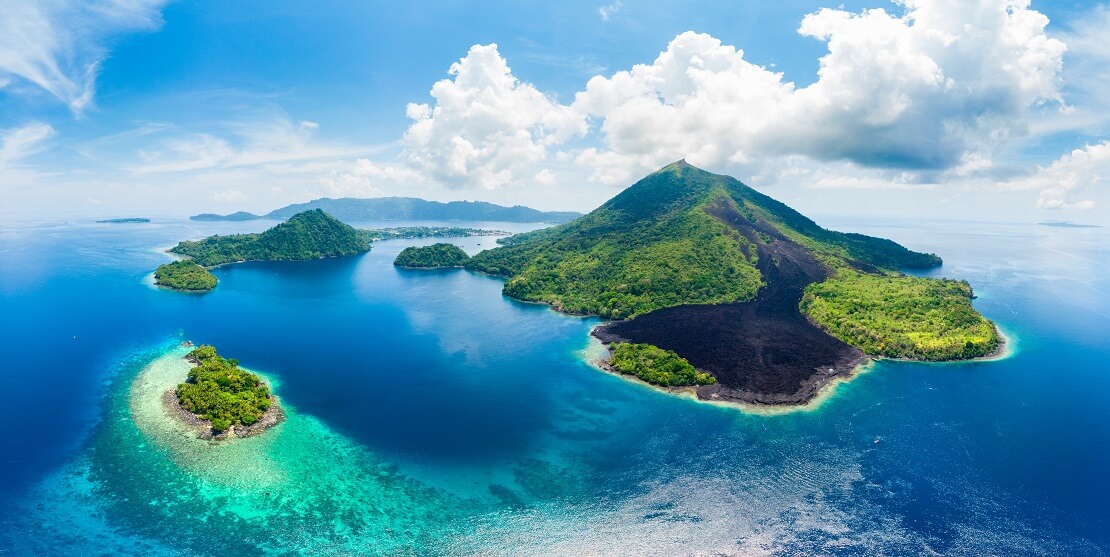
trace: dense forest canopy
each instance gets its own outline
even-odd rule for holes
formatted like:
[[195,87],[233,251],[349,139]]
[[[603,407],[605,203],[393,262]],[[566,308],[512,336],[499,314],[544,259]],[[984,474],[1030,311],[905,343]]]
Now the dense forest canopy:
[[427,246],[405,248],[395,259],[393,264],[400,267],[421,268],[442,268],[461,267],[469,260],[469,256],[460,248],[454,244],[444,243],[437,243]]
[[808,285],[800,307],[810,319],[837,337],[871,355],[931,360],[965,359],[987,355],[996,349],[1000,340],[995,326],[971,306],[972,288],[964,281],[897,276],[873,275],[842,269],[827,281]]
[[700,385],[709,385],[715,383],[713,376],[707,373],[697,371],[689,362],[672,351],[662,349],[650,344],[636,343],[613,343],[609,364],[613,370],[638,377],[642,380],[655,385],[668,387]]
[[178,385],[176,392],[182,407],[203,419],[211,421],[213,430],[219,433],[237,425],[251,425],[258,421],[271,405],[269,388],[258,375],[242,370],[235,359],[226,359],[219,355],[212,345],[202,345],[191,351],[186,357],[197,365],[189,371],[187,382]]
[[159,266],[154,273],[156,284],[179,290],[196,291],[204,291],[213,289],[217,283],[216,277],[205,268],[192,261],[182,260]]

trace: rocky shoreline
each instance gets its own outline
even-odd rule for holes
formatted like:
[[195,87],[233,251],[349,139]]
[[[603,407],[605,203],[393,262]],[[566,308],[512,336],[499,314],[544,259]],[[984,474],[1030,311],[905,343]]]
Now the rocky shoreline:
[[284,421],[285,415],[276,396],[270,395],[270,406],[258,421],[251,425],[236,425],[223,432],[215,432],[210,421],[204,420],[181,406],[180,401],[174,389],[169,389],[162,394],[162,403],[168,414],[195,431],[199,439],[212,440],[218,440],[247,437],[259,434]]

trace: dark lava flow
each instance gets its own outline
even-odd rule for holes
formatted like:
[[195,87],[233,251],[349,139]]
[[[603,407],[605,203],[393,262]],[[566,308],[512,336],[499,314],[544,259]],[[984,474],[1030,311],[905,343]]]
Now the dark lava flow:
[[806,285],[826,279],[827,271],[808,250],[784,236],[762,219],[750,222],[729,199],[719,199],[705,211],[748,238],[757,246],[758,267],[766,284],[750,302],[713,305],[685,305],[661,309],[624,321],[614,321],[597,328],[593,334],[604,342],[627,342],[648,343],[674,351],[699,369],[714,374],[718,384],[697,388],[698,398],[762,404],[801,404],[810,401],[831,378],[848,375],[866,357],[861,351],[828,334],[807,320],[798,308]]

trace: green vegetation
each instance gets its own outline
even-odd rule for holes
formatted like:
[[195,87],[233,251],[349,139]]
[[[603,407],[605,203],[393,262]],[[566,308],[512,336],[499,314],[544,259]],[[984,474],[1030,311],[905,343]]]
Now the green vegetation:
[[517,299],[545,302],[564,312],[624,319],[674,305],[727,303],[752,300],[768,279],[760,270],[778,264],[778,256],[804,253],[819,262],[835,278],[807,288],[800,309],[832,334],[872,354],[935,360],[975,357],[989,353],[998,345],[997,329],[970,306],[970,287],[962,282],[902,277],[900,268],[933,268],[942,262],[936,255],[914,252],[890,240],[824,229],[798,212],[732,178],[703,171],[679,161],[639,181],[588,215],[567,224],[500,239],[501,247],[479,253],[466,263],[467,268],[505,277],[504,294]]
[[689,362],[672,351],[662,349],[650,344],[622,343],[615,343],[610,346],[614,350],[609,361],[610,367],[618,372],[635,376],[651,384],[662,386],[671,386],[709,385],[717,382],[711,374],[697,371]]
[[243,211],[236,212],[226,215],[222,215],[210,213],[206,213],[190,216],[190,220],[201,221],[244,221],[260,219],[264,217]]
[[172,248],[171,252],[189,256],[198,264],[207,267],[236,262],[259,260],[300,260],[352,255],[368,251],[372,245],[367,232],[357,230],[316,209],[294,215],[287,221],[258,234],[242,234],[227,236],[214,236],[197,241],[185,241]]
[[162,265],[157,268],[154,275],[156,284],[179,290],[194,291],[205,291],[213,289],[217,283],[216,277],[206,269],[192,261],[176,261],[171,263]]
[[873,275],[842,269],[825,282],[807,286],[800,308],[810,319],[837,337],[871,355],[938,361],[979,357],[989,354],[996,349],[1000,340],[994,324],[975,311],[971,305],[972,293],[970,285],[965,281]]
[[477,254],[466,267],[507,278],[504,294],[521,300],[546,302],[567,313],[594,314],[608,318],[626,318],[673,305],[726,303],[751,300],[764,282],[758,267],[757,245],[781,238],[795,242],[820,256],[857,265],[886,269],[936,266],[940,261],[935,255],[915,253],[889,240],[825,230],[797,212],[727,176],[714,175],[681,162],[670,165],[636,183],[588,215],[565,225],[512,236],[501,240],[502,247]]
[[368,235],[371,241],[441,237],[502,236],[506,236],[511,233],[505,231],[455,227],[393,227],[395,228],[371,229],[365,231]]
[[428,246],[420,247],[409,247],[404,249],[393,262],[394,266],[417,268],[442,268],[461,267],[469,260],[469,256],[459,247],[448,243],[437,243]]
[[202,345],[189,353],[186,357],[197,364],[188,374],[188,382],[178,385],[176,392],[182,407],[203,419],[211,421],[213,431],[222,432],[236,425],[252,425],[259,420],[271,404],[269,388],[258,375],[240,369],[236,360],[222,358],[211,345]]

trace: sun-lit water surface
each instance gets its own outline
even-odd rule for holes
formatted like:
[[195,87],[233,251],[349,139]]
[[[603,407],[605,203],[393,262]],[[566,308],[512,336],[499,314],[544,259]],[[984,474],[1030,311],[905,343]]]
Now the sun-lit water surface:
[[[161,554],[737,554],[1038,554],[1101,555],[1110,550],[1105,471],[1110,461],[1108,350],[1110,338],[1110,264],[1105,231],[975,223],[829,221],[823,225],[889,237],[946,258],[939,275],[969,279],[977,290],[976,306],[1016,339],[1017,354],[1002,361],[938,365],[885,362],[837,389],[816,410],[771,416],[753,415],[655,392],[592,369],[581,357],[592,321],[501,298],[499,280],[461,271],[403,271],[389,265],[398,251],[416,241],[382,242],[366,256],[309,262],[253,263],[221,268],[216,292],[186,296],[150,287],[143,278],[167,257],[158,249],[180,239],[260,229],[271,223],[199,223],[175,221],[145,225],[26,223],[0,228],[0,342],[8,362],[0,373],[0,418],[13,426],[1,440],[0,550],[16,555]],[[210,343],[271,379],[289,412],[289,420],[264,435],[214,446],[191,437],[159,411],[155,397],[184,373],[180,339]],[[470,252],[494,245],[490,237],[457,240]]]

